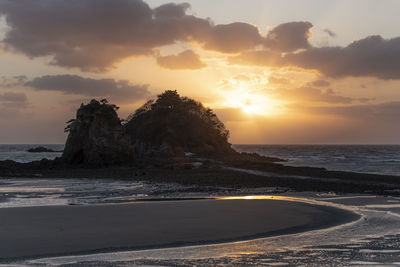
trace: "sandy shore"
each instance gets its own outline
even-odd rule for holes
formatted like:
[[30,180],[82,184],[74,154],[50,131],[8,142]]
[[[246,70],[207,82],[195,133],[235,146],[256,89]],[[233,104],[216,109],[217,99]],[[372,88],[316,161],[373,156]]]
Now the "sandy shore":
[[18,208],[0,208],[0,261],[6,261],[12,259],[31,257],[37,257],[119,250],[147,248],[240,240],[273,235],[292,233],[331,226],[355,220],[359,216],[347,211],[324,206],[317,206],[299,202],[262,199],[264,200],[207,200],[152,202],[142,202],[127,204],[94,205],[86,206],[57,206]]

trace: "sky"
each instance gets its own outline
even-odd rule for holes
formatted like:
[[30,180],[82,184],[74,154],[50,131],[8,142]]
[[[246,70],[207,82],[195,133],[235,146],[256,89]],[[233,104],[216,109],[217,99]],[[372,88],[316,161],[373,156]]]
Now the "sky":
[[0,0],[0,143],[65,143],[64,126],[75,114],[81,103],[104,98],[119,106],[119,117],[125,118],[148,100],[154,98],[165,90],[177,90],[181,95],[196,99],[214,110],[230,131],[230,142],[236,144],[400,144],[400,30],[399,1],[345,0],[194,0],[190,1],[132,0],[18,0]]

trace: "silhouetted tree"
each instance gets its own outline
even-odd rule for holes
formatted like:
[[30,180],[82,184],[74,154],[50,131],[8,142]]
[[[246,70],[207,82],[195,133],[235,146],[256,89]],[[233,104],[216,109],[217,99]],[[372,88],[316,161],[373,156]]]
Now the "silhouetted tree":
[[206,108],[199,102],[189,98],[180,96],[176,91],[169,90],[157,96],[157,100],[150,100],[128,117],[128,121],[125,125],[133,143],[140,142],[153,147],[158,147],[162,145],[168,145],[177,153],[182,153],[182,151],[188,151],[202,154],[225,153],[232,151],[230,144],[228,142],[229,132],[210,108]]

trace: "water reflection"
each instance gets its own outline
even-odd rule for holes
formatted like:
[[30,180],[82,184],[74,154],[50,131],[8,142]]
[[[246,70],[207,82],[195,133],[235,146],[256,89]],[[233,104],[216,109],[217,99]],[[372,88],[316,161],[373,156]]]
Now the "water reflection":
[[224,197],[219,199],[268,199],[302,201],[337,206],[341,206],[362,214],[363,218],[355,222],[327,229],[310,231],[304,233],[279,236],[231,243],[136,251],[118,252],[76,256],[51,258],[27,261],[26,264],[63,265],[73,264],[79,266],[125,266],[129,265],[152,266],[200,266],[209,265],[214,266],[218,265],[222,266],[275,265],[306,266],[356,266],[370,264],[395,264],[400,262],[400,219],[395,211],[388,209],[383,210],[370,205],[374,203],[385,203],[389,205],[398,199],[390,197],[386,198],[375,196],[351,196],[339,197],[297,194],[298,196],[293,195],[275,196],[258,196]]
[[[297,193],[288,193],[280,195],[215,196],[211,195],[187,193],[187,188],[180,188],[173,185],[149,184],[107,180],[98,181],[79,179],[66,181],[60,180],[47,181],[43,180],[41,186],[35,185],[28,181],[22,182],[19,187],[14,179],[8,181],[9,191],[3,187],[0,196],[0,206],[6,202],[1,203],[2,195],[5,199],[4,193],[13,191],[15,195],[14,206],[23,205],[37,205],[29,202],[35,196],[39,196],[40,201],[45,202],[64,204],[61,200],[76,198],[85,203],[92,203],[90,199],[98,201],[106,199],[131,199],[135,200],[157,196],[162,196],[170,199],[175,198],[211,197],[222,201],[238,199],[249,200],[265,199],[295,201],[337,207],[354,211],[363,217],[357,221],[327,229],[310,231],[305,233],[285,235],[230,243],[147,250],[117,252],[75,256],[47,258],[17,262],[16,265],[39,266],[51,266],[55,265],[64,266],[71,264],[75,266],[128,266],[133,265],[146,266],[168,266],[219,265],[223,266],[264,265],[319,266],[327,264],[337,266],[376,264],[395,264],[400,262],[400,198],[365,195],[348,195],[338,196],[333,194]],[[36,192],[22,189],[33,185]]]

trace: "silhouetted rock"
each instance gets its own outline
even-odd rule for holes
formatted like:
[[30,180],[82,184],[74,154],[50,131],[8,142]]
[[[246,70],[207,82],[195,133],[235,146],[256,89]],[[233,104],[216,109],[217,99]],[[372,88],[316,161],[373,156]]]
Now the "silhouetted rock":
[[57,151],[43,147],[44,146],[38,146],[40,147],[31,148],[26,151],[29,152],[36,153],[47,152],[63,152],[61,151]]
[[235,153],[228,141],[229,132],[211,109],[204,107],[201,103],[186,97],[180,97],[176,91],[165,91],[163,94],[159,95],[157,99],[148,101],[131,116],[125,126],[129,135],[130,135],[132,144],[135,150],[135,155],[139,157],[146,157],[151,156],[160,157],[185,156],[185,152],[191,152],[200,155],[211,155],[211,156]]
[[[141,162],[149,164],[175,165],[186,164],[190,155],[201,156],[221,156],[237,154],[232,148],[228,141],[229,132],[211,109],[204,107],[200,102],[184,97],[180,97],[176,91],[166,91],[155,100],[150,100],[134,113],[123,126],[116,112],[118,108],[114,105],[108,104],[106,100],[99,101],[93,100],[87,105],[82,104],[77,113],[76,119],[69,121],[66,130],[69,134],[62,158],[68,164],[92,164],[99,165],[132,162],[134,158],[141,158]],[[156,158],[157,162],[147,159]]]
[[130,143],[129,137],[125,132],[120,120],[117,115],[116,110],[119,108],[114,105],[108,104],[106,100],[99,101],[93,100],[87,105],[81,105],[77,112],[76,119],[69,122],[70,123],[66,128],[69,134],[62,157],[64,162],[72,164],[106,165],[132,161],[133,157],[132,149]]

